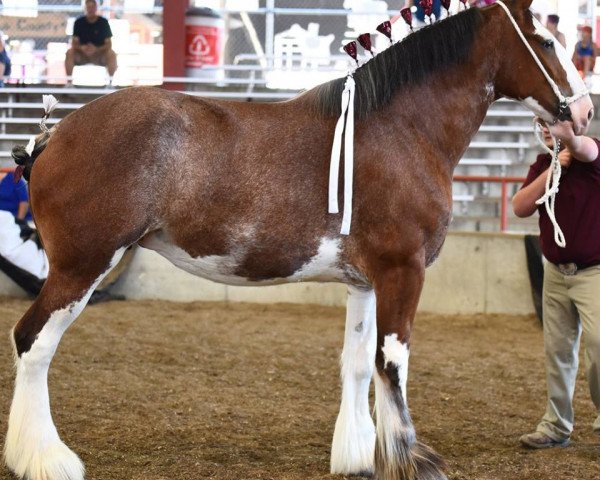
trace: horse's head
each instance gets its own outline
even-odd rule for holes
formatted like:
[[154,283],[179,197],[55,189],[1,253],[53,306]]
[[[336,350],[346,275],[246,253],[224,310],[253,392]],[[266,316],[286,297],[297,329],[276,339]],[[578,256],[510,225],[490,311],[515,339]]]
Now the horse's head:
[[540,22],[534,17],[529,9],[533,0],[504,0],[504,4],[498,3],[487,8],[493,22],[501,32],[501,41],[493,47],[501,50],[499,68],[496,76],[495,87],[497,95],[512,98],[520,101],[546,122],[551,124],[559,120],[567,120],[571,122],[574,133],[580,135],[585,133],[593,116],[593,106],[584,83],[564,48]]

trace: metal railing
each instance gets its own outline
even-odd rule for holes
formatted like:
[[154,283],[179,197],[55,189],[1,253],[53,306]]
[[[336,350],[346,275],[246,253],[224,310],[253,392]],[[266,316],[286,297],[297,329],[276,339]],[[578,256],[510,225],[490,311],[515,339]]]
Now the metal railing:
[[500,208],[500,213],[499,217],[500,225],[500,231],[505,233],[508,229],[508,184],[521,184],[525,181],[525,177],[497,176],[468,176],[458,175],[453,177],[453,182],[464,182],[471,183],[475,182],[480,183],[498,183],[501,185]]

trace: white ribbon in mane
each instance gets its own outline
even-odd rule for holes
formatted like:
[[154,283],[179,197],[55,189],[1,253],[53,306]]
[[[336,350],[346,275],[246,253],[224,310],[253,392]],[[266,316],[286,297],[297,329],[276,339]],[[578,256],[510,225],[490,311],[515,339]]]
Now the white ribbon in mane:
[[341,114],[336,125],[330,163],[329,190],[329,213],[339,213],[338,200],[338,183],[340,158],[341,152],[342,136],[345,130],[344,147],[344,202],[342,222],[340,233],[343,235],[348,235],[350,230],[352,210],[353,167],[354,137],[354,114],[355,82],[351,73],[347,77],[342,95]]

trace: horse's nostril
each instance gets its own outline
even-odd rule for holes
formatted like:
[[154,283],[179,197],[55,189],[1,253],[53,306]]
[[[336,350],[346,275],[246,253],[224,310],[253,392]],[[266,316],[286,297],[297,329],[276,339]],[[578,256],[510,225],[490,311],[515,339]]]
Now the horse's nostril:
[[591,108],[588,113],[588,121],[591,121],[593,119],[594,115],[594,108]]

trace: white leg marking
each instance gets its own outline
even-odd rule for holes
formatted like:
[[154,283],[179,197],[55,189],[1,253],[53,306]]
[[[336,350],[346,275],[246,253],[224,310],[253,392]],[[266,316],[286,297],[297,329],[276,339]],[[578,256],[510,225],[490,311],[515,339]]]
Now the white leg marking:
[[[377,425],[377,439],[381,453],[386,459],[386,464],[392,464],[399,461],[406,462],[410,455],[410,446],[415,442],[415,431],[411,422],[405,423],[402,418],[399,404],[396,400],[394,394],[388,386],[390,384],[380,377],[379,372],[376,372],[374,378],[375,382],[375,406]],[[406,447],[406,451],[401,450],[402,446]],[[406,418],[410,419],[406,410]],[[404,439],[404,442],[400,443],[399,439]]]
[[342,400],[333,438],[331,458],[331,472],[335,474],[355,474],[373,471],[375,436],[375,429],[369,410],[369,387],[373,372],[376,347],[375,296],[373,290],[365,291],[349,286],[344,346],[341,358],[342,387]]
[[48,369],[62,335],[82,311],[94,290],[104,277],[120,259],[125,250],[123,247],[116,252],[107,271],[100,276],[80,300],[52,313],[28,352],[23,353],[16,361],[16,374],[15,389],[9,419],[9,423],[4,452],[6,464],[20,477],[30,480],[84,480],[84,467],[80,460],[60,439],[51,415],[47,379]]
[[399,380],[399,386],[401,389],[405,405],[407,406],[407,383],[408,373],[409,351],[406,344],[401,343],[398,339],[397,334],[386,335],[384,342],[384,346],[381,348],[384,355],[384,369],[390,363],[397,367]]

